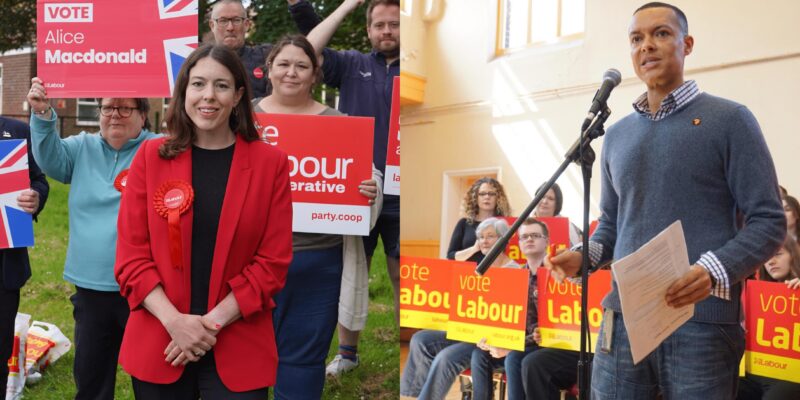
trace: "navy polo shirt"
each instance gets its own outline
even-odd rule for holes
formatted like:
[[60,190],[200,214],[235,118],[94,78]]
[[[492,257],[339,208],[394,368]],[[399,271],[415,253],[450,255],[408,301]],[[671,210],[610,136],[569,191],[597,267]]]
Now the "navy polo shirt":
[[[338,51],[326,48],[323,52],[324,58],[323,71],[325,84],[340,89],[339,110],[351,116],[375,117],[373,151],[373,161],[376,167],[385,175],[385,169],[393,83],[393,78],[399,75],[400,69],[399,59],[388,65],[383,54],[375,51],[366,54],[354,50]],[[399,213],[399,196],[385,195],[382,214],[391,213]]]

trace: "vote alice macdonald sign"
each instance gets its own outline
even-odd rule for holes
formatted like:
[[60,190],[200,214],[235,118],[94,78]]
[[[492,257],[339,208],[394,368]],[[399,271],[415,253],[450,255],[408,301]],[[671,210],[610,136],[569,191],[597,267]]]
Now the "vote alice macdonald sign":
[[37,0],[37,65],[39,77],[43,79],[50,98],[100,97],[170,97],[174,82],[183,62],[197,46],[197,0],[164,0],[130,1],[100,0],[93,1],[55,0]]

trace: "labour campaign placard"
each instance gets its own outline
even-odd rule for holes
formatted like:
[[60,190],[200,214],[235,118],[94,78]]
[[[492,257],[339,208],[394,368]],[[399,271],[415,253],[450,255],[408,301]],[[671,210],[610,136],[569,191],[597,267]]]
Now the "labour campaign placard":
[[467,263],[470,265],[454,266],[451,278],[451,305],[447,329],[447,339],[476,343],[486,337],[488,345],[515,350],[524,350],[528,295],[529,272],[527,269],[494,267],[489,269],[484,276],[475,275],[475,263]]
[[[582,314],[581,305],[581,299],[582,287],[565,280],[563,283],[558,283],[550,275],[548,270],[540,268],[538,272],[538,309],[539,327],[542,338],[542,346],[576,351],[580,351],[580,323]],[[589,279],[588,314],[592,346],[596,344],[600,326],[603,316],[601,301],[610,290],[611,286],[611,275],[609,270],[600,270],[592,274]]]
[[370,209],[368,198],[360,194],[359,187],[361,182],[372,178],[373,118],[335,116],[270,114],[256,113],[257,128],[263,140],[282,149],[289,155],[291,188],[293,204],[293,232],[340,234],[367,236],[370,230]]
[[198,24],[198,0],[159,0],[137,1],[102,0],[37,0],[37,60],[38,76],[43,80],[49,98],[108,97],[171,97],[172,87],[183,62],[197,46]]
[[399,116],[399,108],[400,98],[399,94],[400,78],[398,75],[393,81],[392,104],[389,126],[386,164],[384,182],[384,194],[400,195],[400,139]]
[[455,265],[465,268],[476,268],[474,263],[448,260],[400,256],[400,323],[402,327],[439,330],[443,331],[447,329],[448,314],[452,304],[450,292],[451,288],[452,272]]
[[782,283],[748,280],[746,290],[746,345],[745,358],[746,370],[753,374],[800,383],[800,290],[790,289]]
[[[560,249],[569,247],[569,220],[564,217],[543,217],[536,219],[544,223],[548,228],[548,239],[550,243],[547,251],[549,255]],[[527,260],[524,255],[520,250],[518,233],[515,233],[509,241],[505,252],[510,258],[521,265],[527,264]],[[513,217],[504,217],[511,226],[517,219]]]

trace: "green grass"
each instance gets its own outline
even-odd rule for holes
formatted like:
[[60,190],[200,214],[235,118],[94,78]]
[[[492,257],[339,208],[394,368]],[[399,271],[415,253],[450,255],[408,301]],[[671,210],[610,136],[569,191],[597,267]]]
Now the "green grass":
[[[394,321],[392,287],[387,274],[385,258],[381,250],[375,252],[370,277],[370,312],[366,329],[362,332],[359,348],[361,366],[338,379],[329,379],[326,383],[323,399],[397,399],[399,391],[399,333]],[[50,180],[50,196],[44,211],[35,225],[36,246],[30,250],[33,278],[22,288],[20,311],[31,314],[33,319],[54,323],[73,341],[74,324],[69,296],[74,292],[74,287],[63,280],[62,276],[68,236],[67,201],[68,186]],[[25,399],[60,400],[74,398],[75,387],[72,375],[73,351],[71,351],[45,371],[43,378],[38,384],[26,388],[24,393]],[[130,377],[118,367],[115,394],[115,399],[133,399]],[[337,345],[335,335],[329,353],[329,360],[336,354]],[[382,250],[382,243],[377,247]]]

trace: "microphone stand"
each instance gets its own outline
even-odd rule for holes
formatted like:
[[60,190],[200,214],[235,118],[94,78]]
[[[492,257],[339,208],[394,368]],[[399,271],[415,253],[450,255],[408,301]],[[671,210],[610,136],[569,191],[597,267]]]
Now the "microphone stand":
[[584,188],[583,215],[583,244],[581,274],[581,341],[578,365],[578,376],[579,398],[585,400],[590,398],[591,361],[589,357],[591,345],[588,318],[588,280],[590,260],[588,251],[589,245],[589,220],[590,184],[592,165],[595,159],[595,153],[591,147],[591,142],[605,133],[604,124],[612,111],[604,104],[593,120],[584,122],[579,139],[570,148],[565,155],[565,159],[555,172],[511,226],[508,232],[499,239],[477,267],[475,271],[477,275],[483,275],[496,258],[506,247],[510,239],[569,165],[573,162],[580,164],[582,172]]

